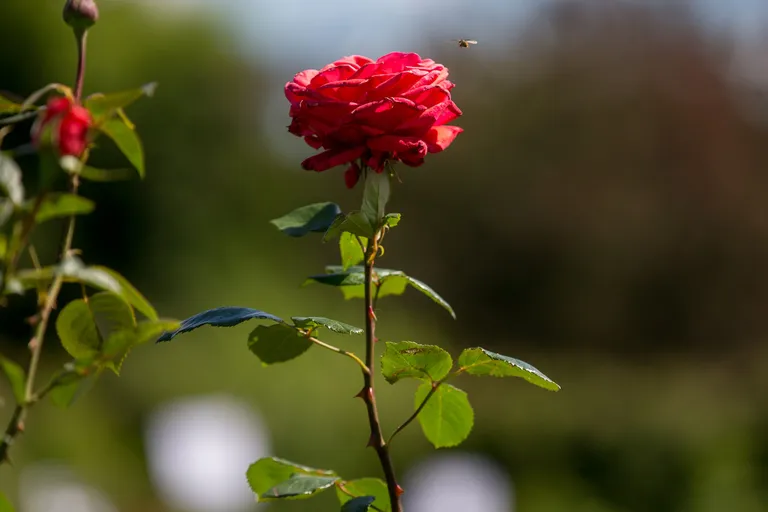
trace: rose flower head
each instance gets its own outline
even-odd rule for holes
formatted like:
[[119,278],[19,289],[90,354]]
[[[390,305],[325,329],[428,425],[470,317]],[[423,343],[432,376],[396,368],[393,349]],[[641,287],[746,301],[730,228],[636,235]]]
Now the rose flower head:
[[33,126],[32,131],[32,141],[38,148],[53,147],[59,156],[69,156],[80,157],[88,145],[87,137],[88,131],[92,124],[92,119],[88,110],[80,105],[74,103],[72,99],[65,97],[55,97],[48,101],[47,106]]
[[376,61],[360,56],[345,57],[319,70],[310,69],[300,72],[285,87],[285,94],[291,104],[289,114],[292,119],[288,132],[302,137],[312,148],[325,150],[303,161],[302,168],[321,172],[338,165],[349,164],[344,177],[348,188],[354,187],[365,167],[381,173],[387,161],[399,161],[411,167],[421,166],[427,153],[436,153],[446,149],[463,129],[448,124],[463,113],[451,99],[451,90],[455,85],[448,80],[448,69],[429,59],[422,59],[418,54],[394,52],[383,56]]

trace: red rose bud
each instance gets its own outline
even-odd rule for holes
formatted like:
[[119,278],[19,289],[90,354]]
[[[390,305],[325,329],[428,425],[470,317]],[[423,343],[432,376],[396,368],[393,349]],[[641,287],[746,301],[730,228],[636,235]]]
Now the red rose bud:
[[[387,161],[398,161],[413,167],[423,164],[426,154],[444,151],[463,129],[447,124],[463,114],[450,97],[454,84],[447,80],[448,70],[443,66],[416,54],[394,52],[375,60],[359,56],[345,57],[319,70],[304,70],[285,86],[285,95],[291,104],[289,114],[292,119],[288,132],[301,137],[312,147],[325,150],[303,161],[302,168],[321,172],[339,165],[352,164],[359,160],[376,172],[382,172]],[[345,182],[349,188],[353,188],[360,176],[350,166],[345,173]]]
[[57,97],[49,100],[46,109],[32,128],[32,141],[38,148],[53,147],[60,156],[71,156],[80,157],[88,145],[87,137],[88,131],[92,123],[92,119],[88,110],[65,97]]
[[98,19],[99,15],[97,6],[94,0],[67,0],[63,12],[63,16],[65,23],[77,30],[86,30],[95,24]]

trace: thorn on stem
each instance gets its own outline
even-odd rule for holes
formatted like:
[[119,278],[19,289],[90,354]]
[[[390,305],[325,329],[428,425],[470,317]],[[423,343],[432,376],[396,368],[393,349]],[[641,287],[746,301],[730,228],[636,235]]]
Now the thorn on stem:
[[375,447],[378,445],[376,437],[372,432],[371,434],[368,441],[366,445],[366,447]]
[[374,311],[372,306],[368,306],[368,312],[369,318],[375,321],[377,321],[377,318]]
[[403,488],[398,484],[397,486],[396,484],[396,491],[395,491],[397,496],[401,496],[404,492]]
[[21,421],[20,420],[17,424],[17,431],[20,433],[24,433],[25,431],[25,426],[23,422]]
[[32,337],[28,343],[28,347],[30,351],[34,351],[37,349],[39,342],[36,337]]

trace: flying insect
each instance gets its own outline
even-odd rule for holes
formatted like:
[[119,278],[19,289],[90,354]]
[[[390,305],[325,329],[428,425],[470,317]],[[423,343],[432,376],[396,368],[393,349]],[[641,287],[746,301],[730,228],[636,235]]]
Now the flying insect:
[[451,41],[457,42],[459,47],[462,48],[469,48],[470,45],[474,45],[477,44],[477,40],[458,39],[454,39]]

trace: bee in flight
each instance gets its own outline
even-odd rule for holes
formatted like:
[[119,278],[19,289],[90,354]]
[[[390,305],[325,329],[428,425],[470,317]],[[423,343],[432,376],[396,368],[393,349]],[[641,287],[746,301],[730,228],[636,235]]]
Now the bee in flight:
[[459,39],[455,39],[451,41],[458,42],[458,46],[461,48],[469,48],[470,45],[474,45],[478,42],[475,40]]

